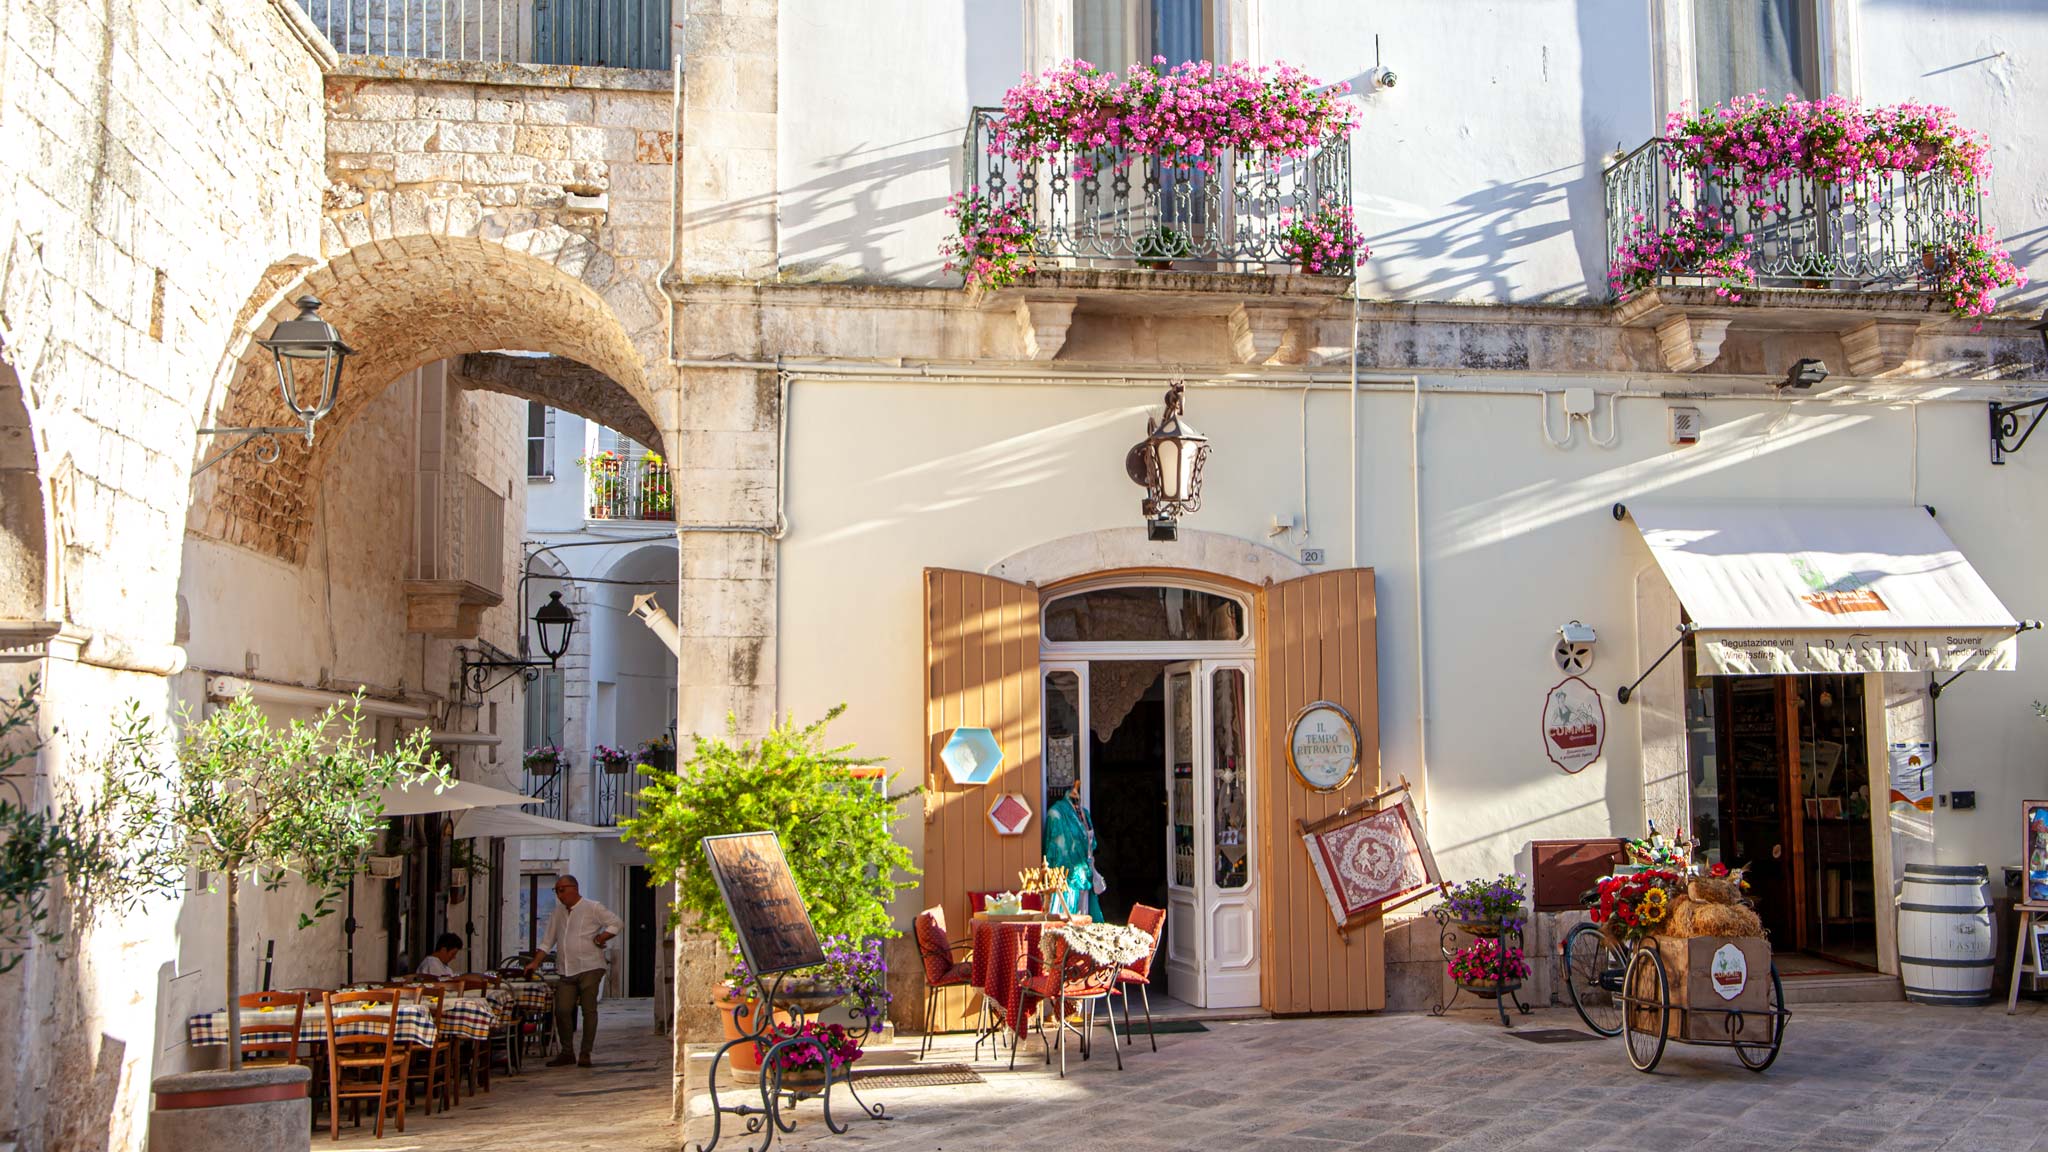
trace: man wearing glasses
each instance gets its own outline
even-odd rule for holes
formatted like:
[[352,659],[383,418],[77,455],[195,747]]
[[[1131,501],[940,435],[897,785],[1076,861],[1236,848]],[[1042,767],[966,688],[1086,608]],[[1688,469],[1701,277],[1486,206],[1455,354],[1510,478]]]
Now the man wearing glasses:
[[[547,1066],[590,1066],[597,1025],[598,992],[607,968],[603,948],[623,930],[621,919],[598,902],[582,898],[576,877],[564,874],[558,878],[553,888],[559,905],[549,920],[542,942],[526,968],[531,976],[548,956],[556,954],[556,968],[562,979],[555,989],[555,1016],[561,1051]],[[580,1054],[571,1057],[578,1008],[583,1016]]]

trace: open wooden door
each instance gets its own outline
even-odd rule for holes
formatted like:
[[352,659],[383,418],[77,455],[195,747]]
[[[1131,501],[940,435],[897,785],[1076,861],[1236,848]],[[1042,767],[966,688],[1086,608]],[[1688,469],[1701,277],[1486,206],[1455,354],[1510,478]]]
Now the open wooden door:
[[[924,578],[927,690],[923,907],[942,906],[954,942],[971,939],[967,892],[1015,889],[1020,872],[1042,860],[1040,653],[1039,597],[1036,588],[970,572],[926,568]],[[1001,770],[985,784],[955,785],[938,755],[955,728],[991,729],[1003,753]],[[1016,836],[998,835],[987,815],[1002,793],[1017,793],[1034,810],[1027,826]],[[943,996],[939,1028],[963,1027],[966,996]]]
[[[1370,568],[1324,572],[1266,587],[1260,594],[1257,660],[1259,737],[1264,767],[1260,799],[1260,837],[1263,1006],[1276,1014],[1380,1010],[1385,1004],[1384,934],[1378,921],[1340,937],[1298,831],[1298,821],[1315,821],[1376,793],[1380,788],[1374,573]],[[1287,745],[1292,720],[1305,706],[1320,699],[1336,703],[1349,713],[1359,728],[1360,769],[1346,785],[1328,794],[1310,790],[1290,768]]]

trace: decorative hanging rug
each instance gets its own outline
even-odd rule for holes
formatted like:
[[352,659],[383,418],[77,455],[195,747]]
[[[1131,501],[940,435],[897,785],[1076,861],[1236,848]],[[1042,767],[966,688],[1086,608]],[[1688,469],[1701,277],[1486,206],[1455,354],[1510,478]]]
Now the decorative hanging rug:
[[1056,940],[1064,939],[1070,951],[1105,967],[1127,967],[1151,955],[1154,945],[1153,938],[1144,931],[1130,926],[1104,923],[1090,923],[1048,928],[1041,933],[1040,950],[1047,962],[1051,963],[1056,953]]

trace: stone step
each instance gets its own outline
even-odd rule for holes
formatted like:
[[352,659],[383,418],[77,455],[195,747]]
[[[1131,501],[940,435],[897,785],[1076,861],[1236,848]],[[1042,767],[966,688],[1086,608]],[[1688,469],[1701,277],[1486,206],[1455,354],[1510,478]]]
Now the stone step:
[[1896,1002],[1904,999],[1901,982],[1898,977],[1879,974],[1844,973],[1783,978],[1784,995],[1787,1005],[1830,1003]]

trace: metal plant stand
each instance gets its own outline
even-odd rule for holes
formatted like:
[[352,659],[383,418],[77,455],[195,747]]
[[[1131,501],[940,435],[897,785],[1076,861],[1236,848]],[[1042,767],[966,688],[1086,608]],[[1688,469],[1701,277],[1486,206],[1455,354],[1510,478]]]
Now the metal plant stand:
[[[766,978],[754,976],[755,1004],[762,1005],[749,1032],[744,1021],[745,1001],[733,1008],[734,1022],[746,1033],[721,1045],[709,1063],[708,1086],[713,1108],[711,1139],[695,1145],[695,1152],[712,1152],[721,1141],[724,1115],[744,1118],[746,1135],[763,1137],[752,1152],[767,1152],[777,1133],[795,1132],[796,1122],[783,1114],[807,1099],[819,1098],[825,1124],[832,1135],[842,1134],[850,1128],[834,1119],[831,1102],[833,1087],[843,1082],[860,1113],[873,1120],[888,1120],[883,1103],[868,1104],[858,1093],[850,1069],[835,1077],[828,1058],[819,1075],[786,1076],[778,1058],[793,1045],[817,1043],[809,1037],[790,1037],[771,1044],[762,1055],[759,1103],[722,1104],[718,1088],[721,1068],[729,1051],[739,1045],[757,1043],[772,1025],[778,1009],[797,1017],[817,1016],[843,1001],[845,992],[822,993],[786,988],[789,972]],[[857,1007],[847,1012],[859,1024],[864,1045],[868,1020]],[[753,1093],[740,1092],[742,1099],[751,1099]]]
[[1505,979],[1505,953],[1507,941],[1512,938],[1518,951],[1523,950],[1524,938],[1521,928],[1494,921],[1465,921],[1454,918],[1447,905],[1440,905],[1430,913],[1439,925],[1439,949],[1447,965],[1457,954],[1461,936],[1468,936],[1474,941],[1492,939],[1496,950],[1496,981],[1491,987],[1456,984],[1450,998],[1443,998],[1439,983],[1439,999],[1430,1009],[1431,1016],[1445,1015],[1460,992],[1471,991],[1476,997],[1489,995],[1493,998],[1503,1027],[1512,1027],[1507,1005],[1511,1002],[1522,1015],[1531,1014],[1533,1009],[1520,1001],[1517,993],[1523,981]]

